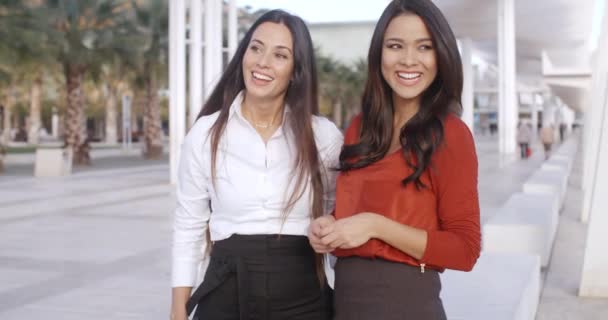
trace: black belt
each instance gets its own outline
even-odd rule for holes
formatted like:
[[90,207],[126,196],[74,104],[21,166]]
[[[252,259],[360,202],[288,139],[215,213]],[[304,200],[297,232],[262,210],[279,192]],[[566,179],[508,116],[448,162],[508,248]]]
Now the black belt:
[[221,261],[217,267],[211,268],[211,265],[206,271],[216,273],[212,275],[206,275],[204,280],[191,296],[186,305],[187,314],[190,315],[196,306],[202,299],[222,284],[235,273],[237,277],[238,293],[238,297],[240,320],[245,320],[249,317],[248,306],[249,282],[247,265],[241,257],[228,256],[220,258]]
[[[194,292],[185,307],[189,316],[196,306],[202,306],[205,298],[232,277],[236,275],[237,285],[237,295],[240,320],[246,320],[251,316],[249,311],[251,288],[251,274],[256,272],[267,273],[281,272],[287,269],[296,273],[302,270],[314,272],[314,252],[310,246],[307,238],[303,236],[281,235],[232,235],[230,238],[215,242],[211,255],[211,260],[203,281]],[[262,314],[267,314],[266,305],[258,305]]]

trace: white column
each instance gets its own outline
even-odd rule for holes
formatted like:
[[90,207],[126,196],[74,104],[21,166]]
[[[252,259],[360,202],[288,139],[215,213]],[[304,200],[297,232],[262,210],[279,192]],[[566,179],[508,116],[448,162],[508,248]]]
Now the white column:
[[[580,296],[601,297],[608,298],[608,256],[606,248],[608,241],[608,199],[606,192],[608,188],[608,110],[608,103],[605,98],[605,92],[601,93],[596,92],[592,93],[604,98],[602,103],[594,105],[594,113],[600,121],[600,128],[596,142],[598,148],[591,152],[593,167],[589,169],[588,174],[592,174],[589,185],[585,192],[584,200],[583,219],[589,222],[580,290]],[[604,80],[606,80],[606,67],[602,71]]]
[[461,54],[463,66],[463,76],[464,84],[463,82],[462,102],[463,110],[462,119],[468,126],[472,133],[474,132],[474,70],[473,63],[472,42],[470,38],[465,38],[460,40],[461,48]]
[[[579,292],[580,296],[601,297],[608,298],[608,254],[606,254],[606,244],[608,240],[608,198],[605,191],[608,190],[608,69],[608,17],[605,13],[601,37],[596,54],[597,60],[593,69],[593,89],[591,93],[591,106],[592,116],[590,120],[597,123],[599,130],[594,132],[597,139],[589,141],[589,148],[586,156],[592,157],[591,166],[585,170],[585,174],[590,174],[589,185],[585,190],[584,203],[588,203],[589,211],[589,223],[581,281]],[[608,13],[608,6],[604,12]]]
[[177,177],[177,168],[179,161],[179,157],[181,146],[185,135],[186,93],[186,28],[185,24],[186,20],[186,0],[170,0],[169,5],[169,87],[170,131],[170,171],[171,183],[176,183]]
[[189,73],[190,77],[189,88],[190,99],[189,114],[189,126],[193,125],[200,110],[203,104],[203,19],[203,0],[191,0],[190,11],[189,18],[190,16],[189,49]]
[[238,43],[238,26],[237,7],[236,0],[229,0],[228,23],[228,60],[230,60],[234,55],[237,49]]
[[209,96],[214,88],[220,76],[223,69],[223,65],[222,52],[223,48],[222,39],[222,0],[205,0],[205,12],[204,16],[205,20],[204,41],[205,50],[204,53],[204,91],[205,97]]
[[51,134],[54,139],[58,139],[59,137],[59,118],[56,107],[53,107],[51,125]]
[[538,109],[539,111],[538,94],[534,92],[532,100],[531,113],[532,136],[535,139],[537,137],[538,129]]
[[[595,181],[601,177],[605,180],[607,176],[598,176],[598,156],[598,151],[601,147],[601,135],[607,126],[602,124],[602,115],[605,111],[606,105],[608,98],[608,60],[605,56],[608,52],[608,18],[605,18],[603,28],[604,32],[598,43],[599,46],[595,55],[596,60],[592,77],[591,102],[590,106],[586,110],[584,127],[585,131],[584,138],[584,159],[582,183],[583,195],[583,202],[581,216],[581,221],[585,223],[589,221],[592,208]],[[603,140],[605,145],[607,140]]]
[[[595,97],[591,97],[589,100],[590,102],[584,110],[583,140],[582,141],[583,163],[583,171],[581,185],[581,190],[586,191],[590,184],[592,163],[592,154],[594,150],[591,148],[592,142],[591,144],[593,133],[597,134],[599,127],[593,128],[595,124],[598,125],[599,121],[597,117],[593,117],[594,112],[597,113],[594,107]],[[600,79],[596,79],[599,75],[597,72],[592,75],[592,88],[590,95],[595,92],[598,92],[601,88]],[[583,208],[581,216],[582,221],[587,223],[588,216],[586,212],[588,208],[586,209],[583,201]]]
[[516,148],[516,127],[518,119],[518,102],[516,98],[516,84],[515,29],[514,0],[498,0],[498,62],[499,60],[498,115],[499,149],[501,154],[511,154],[515,152]]

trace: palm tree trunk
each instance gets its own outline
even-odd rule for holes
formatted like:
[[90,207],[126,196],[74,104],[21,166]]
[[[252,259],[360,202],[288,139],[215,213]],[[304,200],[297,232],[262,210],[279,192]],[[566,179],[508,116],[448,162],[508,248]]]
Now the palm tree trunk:
[[11,125],[12,111],[12,107],[9,102],[10,98],[9,98],[7,99],[6,100],[6,104],[4,105],[4,109],[3,130],[1,138],[0,136],[3,145],[8,145],[11,139],[10,140]]
[[4,110],[4,123],[3,127],[4,129],[1,138],[4,145],[8,145],[11,140],[12,116],[12,111],[15,103],[14,91],[15,85],[12,81],[7,92],[7,97],[5,101]]
[[35,145],[39,143],[39,133],[41,126],[41,106],[42,84],[42,74],[38,71],[34,80],[31,88],[30,99],[30,126],[28,134],[28,143]]
[[117,104],[117,96],[116,89],[109,85],[108,85],[106,105],[105,130],[105,140],[107,144],[118,144],[118,139],[117,137],[118,133],[118,125],[117,121],[118,117]]
[[352,107],[348,109],[347,108],[346,117],[346,123],[350,123],[355,116],[356,116],[359,111],[358,112],[358,108],[354,108]]
[[332,116],[334,124],[339,128],[342,129],[343,123],[343,113],[342,102],[338,99],[337,98],[333,105]]
[[154,73],[151,71],[146,81],[146,100],[144,118],[145,116],[144,122],[145,150],[144,157],[147,159],[157,159],[161,158],[163,150],[162,139],[162,132],[160,114],[160,107],[158,95],[157,81]]
[[6,149],[5,149],[10,141],[11,123],[11,119],[12,117],[11,112],[15,104],[14,90],[15,86],[14,82],[11,82],[8,89],[7,96],[4,106],[4,112],[3,127],[4,129],[2,133],[0,133],[0,173],[4,172],[4,160]]
[[86,134],[84,110],[84,103],[82,91],[82,84],[86,67],[78,65],[68,64],[65,67],[65,71],[67,91],[67,104],[65,122],[65,146],[72,149],[74,154],[73,162],[77,165],[87,163],[89,158],[89,151],[86,142]]
[[0,142],[0,173],[4,172],[4,160],[5,152],[6,152],[4,147]]

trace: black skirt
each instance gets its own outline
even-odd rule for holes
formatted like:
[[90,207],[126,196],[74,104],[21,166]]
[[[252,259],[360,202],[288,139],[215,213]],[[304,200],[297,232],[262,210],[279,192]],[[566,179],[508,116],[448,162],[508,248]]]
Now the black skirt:
[[335,293],[334,300],[335,320],[445,320],[446,317],[440,297],[441,285],[439,274],[437,271],[428,268],[422,274],[420,268],[379,259],[374,260],[354,257],[339,258],[335,267]]
[[321,286],[316,272],[315,255],[306,237],[285,235],[234,235],[227,239],[215,242],[212,250],[210,262],[202,284],[195,290],[187,306],[189,313],[196,306],[193,319],[208,320],[277,320],[281,319],[328,320],[332,318],[332,293],[327,285]]

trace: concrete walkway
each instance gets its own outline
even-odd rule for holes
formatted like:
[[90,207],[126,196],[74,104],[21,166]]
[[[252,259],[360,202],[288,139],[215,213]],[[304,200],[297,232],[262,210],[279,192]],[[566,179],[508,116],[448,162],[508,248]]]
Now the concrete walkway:
[[[14,171],[9,175],[0,177],[0,320],[14,320],[26,318],[59,320],[86,319],[168,319],[170,298],[170,256],[171,216],[174,204],[166,161],[148,162],[131,157],[94,160],[95,165],[78,171],[70,177],[55,179],[33,179],[29,170]],[[572,181],[558,234],[551,264],[546,275],[538,319],[604,319],[608,311],[608,300],[579,299],[576,295],[582,261],[582,250],[586,228],[575,220],[581,199],[577,184],[580,177],[580,160],[572,173]],[[531,159],[524,160],[498,157],[496,137],[477,137],[480,176],[479,187],[483,221],[491,217],[513,192],[519,191],[523,183],[542,163],[542,154],[536,145]]]
[[582,208],[583,194],[581,190],[582,168],[582,159],[580,151],[574,163],[564,204],[560,217],[560,223],[557,231],[550,264],[544,274],[545,278],[537,318],[539,320],[568,320],[572,319],[581,320],[599,320],[608,319],[608,299],[578,298],[578,291],[584,259],[584,254],[587,231],[587,225],[580,222],[580,217]]
[[141,166],[148,162],[140,161],[140,166],[117,169],[86,170],[63,179],[35,179],[24,177],[0,180],[0,299],[0,320],[31,318],[66,320],[75,319],[167,319],[169,303],[169,271],[170,215],[174,204],[168,179],[168,168],[166,164]]

